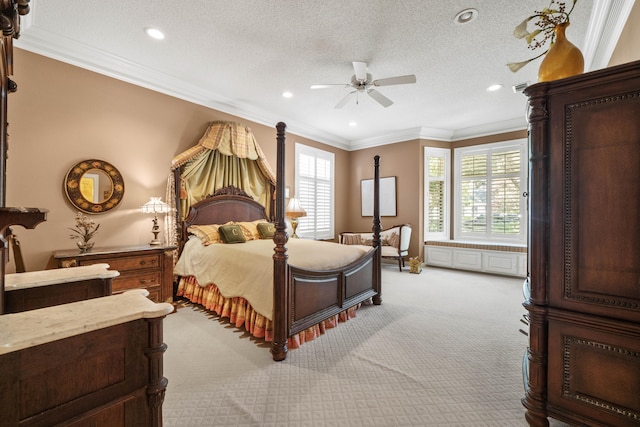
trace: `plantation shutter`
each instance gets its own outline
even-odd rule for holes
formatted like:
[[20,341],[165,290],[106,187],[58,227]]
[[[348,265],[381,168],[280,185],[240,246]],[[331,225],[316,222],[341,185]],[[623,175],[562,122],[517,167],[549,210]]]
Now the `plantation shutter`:
[[466,233],[483,232],[487,232],[486,215],[487,160],[487,154],[473,155],[463,155],[461,162],[462,169],[461,182],[462,232]]
[[449,237],[449,205],[448,201],[450,150],[444,149],[425,147],[425,188],[426,192],[425,199],[425,240],[446,239]]
[[492,233],[508,235],[518,235],[520,232],[520,223],[519,219],[520,211],[521,192],[520,171],[520,152],[516,150],[497,153],[493,153],[491,160],[492,164],[491,168],[492,172],[491,190],[492,198],[492,218],[491,225]]
[[522,196],[523,189],[522,185],[526,182],[526,140],[461,148],[456,150],[456,174],[458,178],[457,193],[458,205],[456,211],[456,238],[465,239],[472,239],[525,242],[526,216],[526,202]]
[[301,237],[316,239],[334,239],[334,215],[333,211],[334,195],[334,154],[329,152],[302,145],[296,143],[296,196],[307,215],[299,219],[297,234]]

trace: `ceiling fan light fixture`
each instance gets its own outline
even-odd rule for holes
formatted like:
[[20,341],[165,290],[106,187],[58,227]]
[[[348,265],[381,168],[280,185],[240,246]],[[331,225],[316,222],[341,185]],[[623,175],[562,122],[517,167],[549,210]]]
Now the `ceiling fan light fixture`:
[[342,98],[334,108],[338,109],[344,107],[348,101],[355,96],[356,100],[356,105],[359,104],[359,93],[366,93],[379,104],[386,108],[393,104],[391,100],[371,87],[407,84],[417,83],[415,75],[408,75],[398,76],[375,80],[373,80],[372,75],[367,72],[367,66],[366,62],[353,61],[352,64],[354,69],[354,73],[351,78],[349,84],[322,84],[312,85],[310,89],[316,89],[325,88],[333,86],[342,86],[346,88],[351,88],[352,90]]
[[461,25],[466,24],[476,19],[478,15],[478,13],[477,9],[472,8],[468,8],[461,11],[457,13],[454,19],[454,22]]

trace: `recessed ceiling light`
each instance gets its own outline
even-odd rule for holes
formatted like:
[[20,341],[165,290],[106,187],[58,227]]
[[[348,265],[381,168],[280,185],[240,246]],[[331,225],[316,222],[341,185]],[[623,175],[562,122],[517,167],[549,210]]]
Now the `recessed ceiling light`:
[[492,92],[500,90],[503,86],[502,84],[494,84],[487,87],[486,91]]
[[351,127],[355,127],[357,126],[357,122],[353,121],[351,121],[350,123],[349,121],[349,126]]
[[148,27],[143,31],[150,37],[159,40],[161,40],[165,38],[164,34],[159,30],[154,28]]
[[472,8],[468,8],[461,11],[457,14],[456,15],[454,19],[454,22],[458,24],[466,24],[476,19],[478,12],[477,10]]
[[293,97],[293,93],[289,91],[284,91],[282,94],[283,97],[285,98],[289,98]]

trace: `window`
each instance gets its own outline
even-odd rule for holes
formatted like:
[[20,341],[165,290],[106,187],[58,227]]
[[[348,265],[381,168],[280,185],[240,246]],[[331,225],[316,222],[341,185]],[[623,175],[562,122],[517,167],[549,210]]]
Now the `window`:
[[456,186],[455,191],[456,203],[455,210],[455,238],[515,243],[526,243],[526,201],[522,194],[526,190],[527,176],[527,163],[526,139],[454,149]]
[[308,216],[300,218],[297,233],[300,237],[315,239],[334,239],[334,154],[329,152],[296,143],[295,148],[295,195]]
[[425,214],[424,222],[425,226],[424,240],[443,240],[449,238],[449,217],[450,169],[450,149],[425,147],[424,152],[425,206],[424,210]]

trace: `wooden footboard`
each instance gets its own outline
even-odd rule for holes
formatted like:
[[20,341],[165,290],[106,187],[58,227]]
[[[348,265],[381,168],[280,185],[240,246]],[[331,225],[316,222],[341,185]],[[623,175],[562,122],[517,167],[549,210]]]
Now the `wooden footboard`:
[[369,252],[366,256],[342,269],[324,271],[304,270],[289,265],[289,277],[288,284],[290,298],[288,336],[296,334],[312,326],[362,302],[378,294],[378,289],[375,272],[378,248]]

